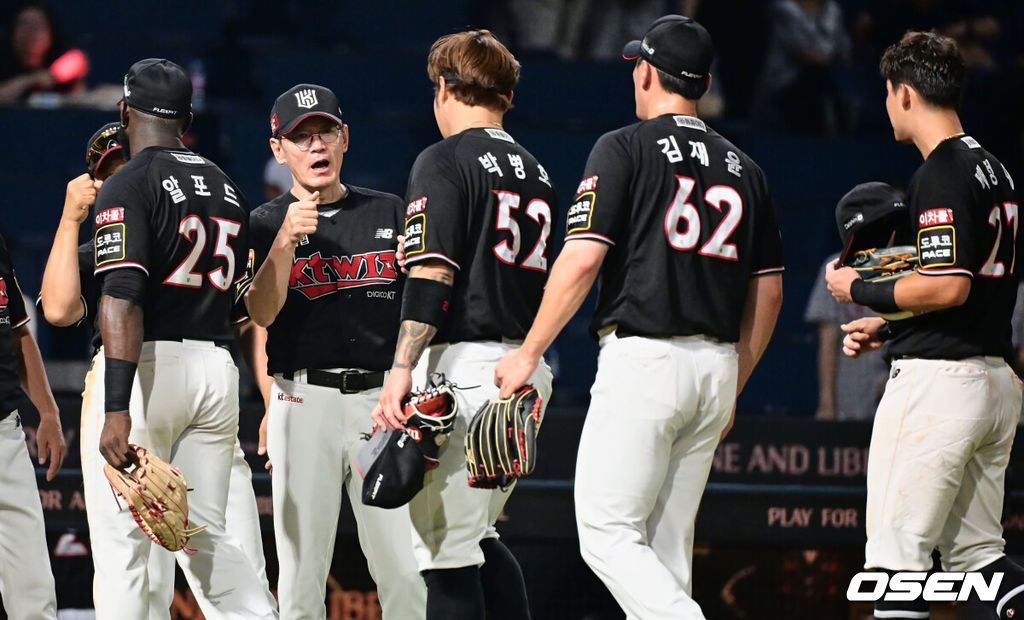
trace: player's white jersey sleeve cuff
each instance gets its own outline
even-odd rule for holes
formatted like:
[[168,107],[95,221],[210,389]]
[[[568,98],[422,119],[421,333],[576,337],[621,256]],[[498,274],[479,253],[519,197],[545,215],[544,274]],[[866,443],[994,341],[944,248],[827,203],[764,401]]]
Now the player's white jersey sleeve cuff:
[[94,274],[97,274],[116,269],[128,267],[139,269],[149,277],[149,271],[141,264],[133,262],[120,262],[100,267],[98,267],[94,270]]
[[971,271],[961,268],[953,268],[939,269],[922,267],[918,269],[918,273],[929,276],[950,275],[965,275],[973,279],[974,275]]
[[565,237],[563,241],[568,241],[582,239],[596,240],[612,246],[616,245],[614,241],[608,237],[595,233],[573,233]]
[[763,268],[755,271],[750,275],[757,276],[764,275],[774,273],[780,273],[785,271],[785,266],[777,266],[775,267],[769,267]]
[[406,260],[406,266],[407,266],[426,259],[439,259],[452,265],[455,269],[460,270],[461,269],[458,263],[447,256],[440,253],[433,252],[431,253],[418,254],[412,257],[408,257]]

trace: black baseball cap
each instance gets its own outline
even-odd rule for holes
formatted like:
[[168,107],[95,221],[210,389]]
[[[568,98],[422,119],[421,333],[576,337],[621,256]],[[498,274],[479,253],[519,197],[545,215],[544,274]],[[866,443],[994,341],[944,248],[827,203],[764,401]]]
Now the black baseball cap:
[[363,504],[383,508],[397,508],[409,502],[423,488],[426,463],[423,455],[416,441],[405,430],[394,430],[378,427],[374,432],[368,444],[361,449],[356,458],[357,470],[363,478],[361,497]]
[[135,62],[124,77],[124,102],[129,106],[141,112],[163,118],[185,118],[191,113],[192,87],[191,80],[182,67],[166,59],[150,58]]
[[702,80],[708,77],[715,52],[710,35],[702,25],[690,18],[678,15],[666,15],[653,22],[641,40],[635,40],[627,43],[623,50],[623,59],[634,60],[641,57],[659,69],[675,77],[692,80]]
[[906,207],[902,193],[892,186],[882,182],[869,182],[857,185],[841,198],[837,204],[835,213],[838,230],[844,248],[839,260],[841,265],[846,265],[853,253],[859,250],[889,246],[893,233],[897,234],[898,243],[909,229],[909,221]]
[[272,137],[278,137],[293,130],[297,124],[312,116],[321,116],[331,119],[339,125],[343,124],[340,105],[334,93],[329,89],[319,85],[303,83],[295,86],[285,92],[276,99],[271,112],[270,121]]
[[100,169],[105,158],[110,154],[123,149],[122,136],[119,130],[121,126],[117,121],[105,125],[98,129],[90,138],[87,146],[86,157],[87,169],[90,175],[95,175],[96,171]]

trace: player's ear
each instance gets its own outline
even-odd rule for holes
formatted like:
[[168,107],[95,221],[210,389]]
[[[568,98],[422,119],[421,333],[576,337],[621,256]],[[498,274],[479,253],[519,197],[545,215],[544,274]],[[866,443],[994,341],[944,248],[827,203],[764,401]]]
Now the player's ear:
[[189,114],[184,120],[181,126],[180,133],[179,135],[183,135],[187,132],[191,125],[193,120],[193,114],[189,112]]
[[446,102],[450,95],[447,89],[447,84],[445,79],[443,76],[439,76],[438,80],[437,95],[437,101],[439,105],[443,105]]
[[341,139],[342,153],[347,152],[349,145],[349,125],[342,123],[342,130]]
[[639,65],[639,85],[642,90],[650,90],[654,77],[654,68],[648,61],[642,61]]
[[909,110],[912,104],[912,100],[916,95],[919,99],[919,95],[908,84],[902,83],[897,88],[896,97],[899,105],[904,111]]
[[281,139],[272,137],[269,140],[271,150],[276,161],[280,164],[286,164],[286,160],[284,154],[281,144]]

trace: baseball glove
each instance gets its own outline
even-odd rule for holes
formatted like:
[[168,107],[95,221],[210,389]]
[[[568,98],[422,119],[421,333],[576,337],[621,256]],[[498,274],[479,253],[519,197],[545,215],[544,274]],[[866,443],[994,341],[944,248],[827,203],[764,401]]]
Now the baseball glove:
[[405,432],[416,442],[426,462],[426,471],[430,471],[439,466],[439,448],[446,441],[448,433],[452,430],[457,413],[457,400],[454,394],[453,385],[442,377],[436,380],[432,379],[426,388],[409,394],[403,406],[403,412],[407,417],[405,424]]
[[[849,265],[855,269],[864,281],[871,282],[878,282],[902,278],[914,272],[919,263],[917,248],[913,246],[896,246],[887,248],[873,248],[856,252],[850,257]],[[901,311],[897,313],[877,313],[887,320],[900,320],[909,318],[915,314],[910,311]]]
[[130,444],[129,469],[117,469],[108,464],[104,465],[104,472],[115,494],[115,500],[119,496],[125,500],[140,528],[155,542],[171,551],[185,550],[189,554],[196,553],[195,549],[187,545],[188,539],[206,527],[188,527],[187,483],[181,471],[140,446]]
[[465,441],[469,486],[479,488],[507,487],[517,479],[532,473],[536,463],[536,439],[540,424],[541,396],[532,385],[525,385],[509,399],[491,401],[483,405],[475,414],[469,425]]

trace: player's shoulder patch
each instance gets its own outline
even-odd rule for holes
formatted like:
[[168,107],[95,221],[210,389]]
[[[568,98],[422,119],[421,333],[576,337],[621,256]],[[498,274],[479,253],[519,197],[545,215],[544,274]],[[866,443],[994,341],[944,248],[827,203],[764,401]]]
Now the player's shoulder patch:
[[922,228],[918,233],[918,239],[919,257],[921,268],[925,269],[951,266],[956,263],[956,236],[954,227],[950,223]]

